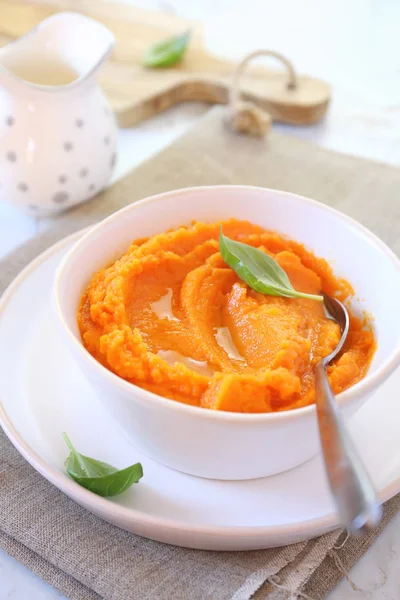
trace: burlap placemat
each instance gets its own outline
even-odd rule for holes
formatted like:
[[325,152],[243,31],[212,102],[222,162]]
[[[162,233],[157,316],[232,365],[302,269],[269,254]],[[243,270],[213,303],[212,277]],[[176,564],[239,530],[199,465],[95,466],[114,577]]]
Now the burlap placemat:
[[[362,539],[349,539],[340,549],[342,532],[336,531],[309,542],[266,551],[223,553],[182,549],[144,539],[125,532],[95,517],[66,497],[32,469],[0,431],[0,546],[72,600],[201,600],[296,599],[301,594],[320,600],[329,592],[365,551],[400,507],[400,498],[396,497],[386,504],[382,525],[374,534]],[[146,196],[171,189],[196,185],[227,183],[250,184],[283,189],[312,197],[346,212],[372,229],[396,251],[400,251],[399,223],[400,211],[400,172],[391,167],[326,151],[301,140],[272,133],[266,141],[243,137],[230,133],[223,123],[223,109],[217,108],[209,112],[194,129],[116,184],[93,201],[56,219],[52,229],[24,245],[0,262],[0,292],[14,278],[18,271],[41,251],[60,238],[100,219],[126,204]]]

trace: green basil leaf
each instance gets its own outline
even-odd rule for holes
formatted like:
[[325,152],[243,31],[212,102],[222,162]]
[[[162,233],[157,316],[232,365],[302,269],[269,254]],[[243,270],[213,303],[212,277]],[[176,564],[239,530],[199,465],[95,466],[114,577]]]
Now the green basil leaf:
[[191,34],[189,30],[183,34],[168,39],[158,43],[148,49],[145,54],[143,60],[144,66],[155,68],[160,67],[169,67],[179,62],[182,58],[186,50]]
[[67,471],[71,478],[81,486],[98,495],[105,497],[115,496],[120,494],[139,481],[144,474],[140,462],[125,469],[113,472],[108,475],[93,477],[81,477],[79,476],[68,468]]
[[251,288],[258,292],[268,295],[292,298],[298,297],[316,300],[323,301],[323,296],[304,293],[296,291],[293,287],[286,273],[275,260],[262,251],[247,244],[235,241],[223,235],[221,226],[219,242],[220,252],[224,262],[234,270],[241,280],[248,284]]
[[65,462],[66,470],[70,477],[80,485],[100,496],[115,496],[127,490],[133,483],[137,483],[143,475],[142,465],[139,463],[133,465],[122,470],[118,470],[111,465],[91,458],[78,453],[73,446],[67,435],[64,432],[63,437],[71,452]]

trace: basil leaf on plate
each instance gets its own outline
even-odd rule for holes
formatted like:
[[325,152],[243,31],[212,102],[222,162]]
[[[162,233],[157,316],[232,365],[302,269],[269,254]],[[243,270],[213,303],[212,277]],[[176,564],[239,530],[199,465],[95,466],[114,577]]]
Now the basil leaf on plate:
[[108,464],[83,455],[77,452],[73,446],[66,433],[64,433],[63,437],[71,452],[65,462],[66,469],[69,476],[80,485],[100,496],[115,496],[125,491],[133,484],[138,482],[143,475],[142,465],[138,463],[124,469],[120,470]]
[[175,36],[154,45],[147,50],[144,56],[143,61],[144,66],[156,68],[159,67],[169,67],[179,62],[183,57],[190,39],[190,30],[180,35]]
[[220,252],[225,263],[233,269],[242,281],[248,284],[252,289],[263,294],[274,296],[280,296],[290,298],[304,298],[323,301],[323,296],[304,293],[295,290],[292,285],[286,273],[275,260],[262,251],[247,244],[232,240],[224,235],[221,228],[219,242]]

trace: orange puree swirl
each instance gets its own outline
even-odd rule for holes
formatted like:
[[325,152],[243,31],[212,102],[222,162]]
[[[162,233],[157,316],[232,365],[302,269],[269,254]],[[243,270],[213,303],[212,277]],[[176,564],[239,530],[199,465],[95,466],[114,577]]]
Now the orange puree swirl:
[[[256,413],[289,410],[314,403],[314,365],[337,345],[340,335],[339,326],[324,315],[322,303],[313,300],[273,297],[254,292],[224,263],[219,252],[218,239],[220,223],[196,223],[134,242],[122,257],[93,276],[82,297],[77,317],[84,346],[105,367],[135,385],[176,401],[215,410]],[[324,292],[346,301],[354,292],[347,281],[336,278],[327,262],[315,256],[301,245],[253,224],[231,219],[223,223],[224,235],[259,248],[274,258],[287,273],[295,290],[316,294]],[[351,314],[350,332],[344,350],[327,371],[333,390],[337,394],[365,377],[375,350],[375,341],[370,325]]]

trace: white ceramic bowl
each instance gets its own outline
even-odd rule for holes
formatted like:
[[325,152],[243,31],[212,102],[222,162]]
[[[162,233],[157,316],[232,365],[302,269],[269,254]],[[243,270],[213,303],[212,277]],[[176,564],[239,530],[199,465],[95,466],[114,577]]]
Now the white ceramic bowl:
[[284,471],[305,462],[319,451],[319,441],[314,406],[273,414],[243,414],[213,411],[190,406],[161,397],[128,383],[99,364],[82,345],[76,321],[76,315],[80,298],[93,273],[123,253],[134,239],[155,234],[192,221],[214,221],[230,218],[245,219],[269,229],[276,230],[304,244],[333,265],[335,273],[345,277],[353,284],[358,299],[354,306],[358,311],[365,310],[373,314],[378,347],[367,377],[337,397],[346,415],[354,413],[383,382],[400,363],[400,320],[398,316],[398,300],[400,296],[400,261],[378,238],[356,222],[323,204],[286,192],[246,186],[217,186],[186,189],[164,193],[127,206],[91,229],[70,250],[57,270],[54,288],[55,308],[63,335],[85,375],[96,389],[101,400],[132,442],[154,459],[177,470],[202,477],[222,479],[251,479]]

